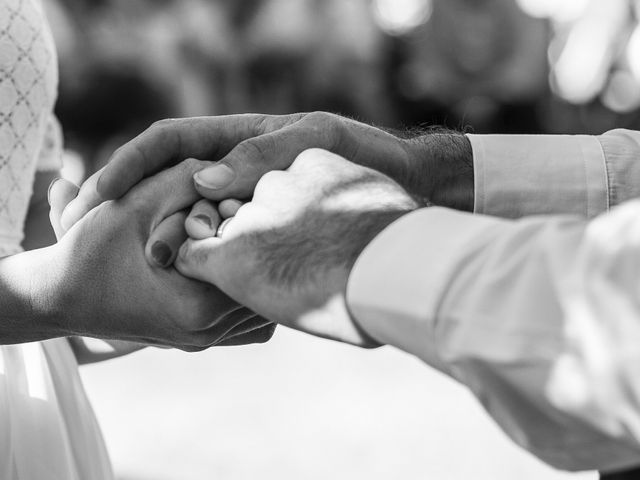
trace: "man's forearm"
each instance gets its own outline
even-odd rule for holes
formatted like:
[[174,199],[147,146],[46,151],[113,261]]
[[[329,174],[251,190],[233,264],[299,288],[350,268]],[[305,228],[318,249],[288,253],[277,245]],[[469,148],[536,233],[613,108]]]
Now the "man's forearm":
[[614,206],[640,195],[640,165],[637,160],[640,150],[640,132],[625,130],[614,130],[599,136],[575,135],[466,135],[453,131],[434,130],[425,134],[403,141],[410,152],[411,165],[403,184],[415,195],[426,198],[431,204],[507,218],[518,218],[529,215],[548,214],[576,214],[590,219]]
[[0,259],[0,344],[11,344],[28,342],[63,336],[65,335],[60,320],[58,304],[52,283],[49,277],[51,252],[47,249],[40,249],[7,257]]
[[439,130],[405,140],[408,149],[411,153],[413,167],[404,185],[408,186],[412,194],[426,198],[429,203],[465,211],[473,211],[474,205],[474,174],[473,153],[471,145],[467,137],[462,133],[446,130]]

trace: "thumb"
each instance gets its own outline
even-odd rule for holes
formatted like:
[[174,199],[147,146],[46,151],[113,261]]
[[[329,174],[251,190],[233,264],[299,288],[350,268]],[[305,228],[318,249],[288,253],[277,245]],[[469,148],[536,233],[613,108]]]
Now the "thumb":
[[48,200],[50,207],[50,211],[49,216],[52,227],[58,240],[65,234],[67,229],[63,228],[61,224],[61,217],[65,208],[71,201],[75,199],[78,194],[79,188],[74,184],[61,178],[53,181],[49,187],[48,196]]
[[223,241],[219,238],[212,237],[200,240],[187,239],[182,245],[175,261],[175,267],[182,275],[219,286],[220,281],[225,275],[224,255],[220,254],[223,247]]
[[323,148],[329,150],[337,142],[334,135],[319,128],[305,127],[305,122],[297,123],[277,131],[248,139],[240,143],[234,148],[219,162],[198,172],[194,177],[196,188],[201,195],[206,198],[219,201],[229,198],[243,199],[250,198],[259,180],[268,172],[276,170],[286,170],[293,162],[299,154],[311,147]]
[[81,188],[77,189],[73,197],[62,206],[59,222],[61,227],[65,232],[68,230],[91,210],[100,204],[104,201],[97,192],[96,186],[101,170],[91,176],[82,184]]

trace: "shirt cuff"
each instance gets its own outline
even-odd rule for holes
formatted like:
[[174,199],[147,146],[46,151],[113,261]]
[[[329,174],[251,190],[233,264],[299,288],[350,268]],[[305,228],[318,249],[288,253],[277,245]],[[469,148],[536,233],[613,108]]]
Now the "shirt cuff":
[[611,207],[622,203],[628,200],[640,197],[640,132],[623,129],[615,129],[597,137],[603,149],[607,171],[609,192],[609,203]]
[[372,337],[382,343],[391,345],[417,356],[432,366],[446,373],[450,373],[437,354],[437,343],[434,337],[439,304],[451,279],[464,263],[466,258],[473,253],[480,237],[494,233],[496,224],[503,224],[501,220],[483,216],[477,216],[444,208],[432,207],[413,212],[402,217],[382,231],[362,252],[351,271],[346,294],[347,304],[356,322]]
[[597,137],[584,135],[467,135],[472,145],[474,160],[475,194],[475,213],[510,218],[541,214],[574,214],[590,218],[608,210],[609,203],[607,171],[603,149]]

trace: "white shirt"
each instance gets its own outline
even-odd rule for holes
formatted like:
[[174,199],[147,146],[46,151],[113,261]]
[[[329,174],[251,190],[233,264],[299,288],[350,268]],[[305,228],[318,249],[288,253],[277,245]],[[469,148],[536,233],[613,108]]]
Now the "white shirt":
[[470,136],[474,154],[476,215],[440,208],[422,209],[402,217],[378,235],[359,257],[348,281],[347,300],[355,319],[377,340],[409,352],[468,386],[493,418],[514,441],[553,466],[570,470],[615,470],[640,464],[640,200],[630,200],[640,196],[640,132],[616,130],[601,136]]

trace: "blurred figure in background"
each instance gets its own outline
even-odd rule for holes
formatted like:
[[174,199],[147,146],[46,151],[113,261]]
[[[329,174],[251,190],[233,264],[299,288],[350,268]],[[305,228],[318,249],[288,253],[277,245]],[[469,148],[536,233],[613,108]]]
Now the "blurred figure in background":
[[383,58],[386,44],[384,34],[376,27],[368,0],[308,0],[293,2],[286,0],[275,0],[264,3],[247,29],[246,46],[246,76],[249,87],[248,110],[278,114],[294,111],[328,110],[362,118],[375,123],[390,123],[392,113],[384,83]]
[[275,114],[318,110],[331,111],[395,128],[423,123],[445,124],[450,127],[469,127],[478,133],[594,133],[621,126],[635,129],[640,123],[640,30],[638,26],[639,0],[556,2],[552,0],[253,0],[123,1],[49,0],[61,61],[61,96],[57,109],[65,127],[68,145],[96,163],[86,166],[91,174],[115,146],[159,118],[258,111]]
[[549,36],[548,26],[544,21],[527,16],[512,0],[455,0],[434,2],[430,19],[400,41],[401,54],[404,58],[395,74],[401,117],[410,124],[432,123],[459,126],[470,125],[479,133],[499,132],[506,133],[537,133],[543,131],[539,109],[547,94],[546,48]]

